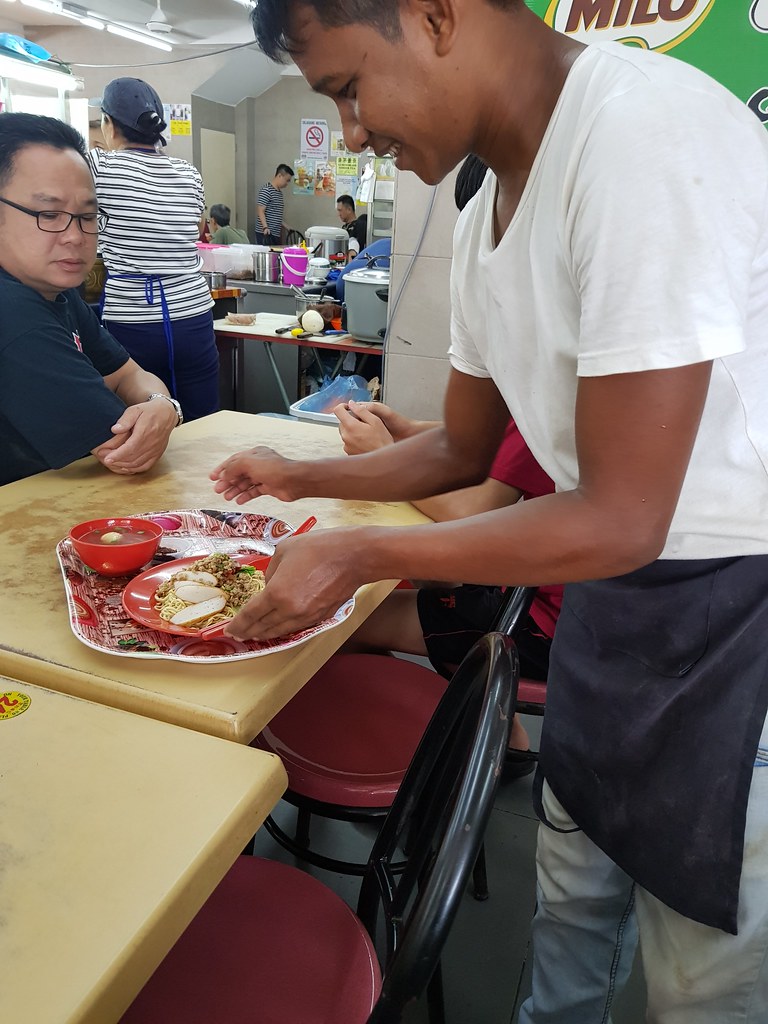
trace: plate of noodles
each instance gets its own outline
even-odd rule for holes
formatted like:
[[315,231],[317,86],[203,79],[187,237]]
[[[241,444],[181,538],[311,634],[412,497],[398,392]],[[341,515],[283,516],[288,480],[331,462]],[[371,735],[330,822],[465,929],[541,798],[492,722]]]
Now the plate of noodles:
[[[267,640],[238,640],[220,633],[201,637],[201,629],[216,622],[199,620],[178,627],[162,617],[156,604],[162,605],[166,590],[158,597],[157,592],[169,583],[175,589],[174,576],[181,572],[198,573],[228,565],[237,585],[233,591],[228,585],[227,574],[212,572],[213,580],[192,578],[183,582],[220,588],[226,592],[224,617],[232,617],[237,601],[250,597],[250,574],[242,571],[247,566],[263,571],[279,543],[295,531],[287,522],[266,516],[230,510],[176,509],[141,514],[162,526],[164,533],[153,564],[141,573],[120,577],[104,577],[84,565],[68,537],[58,543],[56,550],[63,578],[71,628],[78,641],[103,654],[151,660],[163,659],[205,665],[258,657],[291,649],[344,622],[356,606],[353,596],[330,618],[298,632]],[[215,555],[218,560],[201,569],[191,567]],[[171,609],[171,618],[191,602],[184,601]],[[195,595],[210,600],[209,594]]]
[[259,559],[257,565],[242,563],[254,561],[253,556],[221,553],[180,559],[150,568],[132,579],[123,590],[122,599],[124,609],[135,621],[151,629],[182,636],[199,636],[201,631],[232,618],[247,601],[264,587],[264,571],[269,561],[269,555]]

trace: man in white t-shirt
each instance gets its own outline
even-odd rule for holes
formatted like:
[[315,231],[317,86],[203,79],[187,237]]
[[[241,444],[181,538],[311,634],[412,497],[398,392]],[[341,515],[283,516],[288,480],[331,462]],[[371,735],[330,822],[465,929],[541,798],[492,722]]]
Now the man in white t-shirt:
[[289,52],[312,87],[336,101],[348,148],[394,154],[397,167],[437,183],[471,150],[493,171],[457,223],[452,281],[451,370],[441,431],[352,459],[293,462],[263,449],[236,454],[212,472],[217,492],[241,503],[261,494],[388,500],[419,498],[484,479],[510,411],[536,459],[556,483],[557,493],[460,522],[394,530],[324,531],[281,545],[268,586],[231,622],[233,636],[270,637],[322,619],[363,583],[384,578],[461,579],[482,584],[568,584],[553,646],[536,798],[541,819],[532,996],[521,1009],[521,1024],[589,1024],[608,1019],[614,993],[629,973],[639,923],[651,1021],[661,1024],[762,1024],[768,1017],[768,653],[768,404],[763,397],[768,361],[768,137],[747,108],[704,74],[664,56],[607,43],[587,48],[551,30],[519,0],[337,1],[331,13],[320,0],[262,0],[252,15],[259,46],[273,58]]

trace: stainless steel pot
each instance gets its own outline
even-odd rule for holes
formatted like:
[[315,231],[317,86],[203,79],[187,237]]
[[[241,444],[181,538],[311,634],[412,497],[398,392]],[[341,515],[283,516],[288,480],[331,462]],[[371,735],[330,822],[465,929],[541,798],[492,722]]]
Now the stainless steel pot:
[[210,290],[222,289],[226,288],[227,282],[227,278],[225,273],[215,272],[202,272],[202,276],[206,281]]
[[[303,296],[296,295],[296,310],[297,318],[309,309],[314,308],[320,305],[338,305],[337,300],[331,296],[307,294]],[[339,317],[340,315],[340,306],[339,308]]]
[[278,283],[280,279],[280,257],[279,253],[268,251],[263,251],[259,252],[253,252],[253,261],[254,281],[264,283]]
[[344,294],[347,313],[347,331],[354,337],[360,340],[372,342],[382,342],[386,333],[390,274],[388,269],[367,268],[350,272],[344,276]]

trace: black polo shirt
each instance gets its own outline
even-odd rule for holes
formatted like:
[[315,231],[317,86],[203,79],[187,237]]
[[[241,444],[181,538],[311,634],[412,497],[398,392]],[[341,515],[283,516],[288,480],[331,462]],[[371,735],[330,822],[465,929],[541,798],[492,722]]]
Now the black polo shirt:
[[64,291],[52,302],[0,269],[0,299],[3,311],[0,326],[0,485],[52,468],[61,468],[112,437],[111,427],[123,413],[126,404],[104,384],[104,377],[120,369],[130,356],[100,324],[96,316],[74,290]]

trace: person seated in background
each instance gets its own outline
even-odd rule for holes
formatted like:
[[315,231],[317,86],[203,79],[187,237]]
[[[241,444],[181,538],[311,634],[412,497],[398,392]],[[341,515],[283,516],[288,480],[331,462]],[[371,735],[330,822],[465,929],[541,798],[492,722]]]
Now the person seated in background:
[[105,219],[99,208],[82,138],[74,128],[54,118],[22,113],[0,115],[0,295],[4,312],[0,329],[0,485],[52,468],[60,468],[90,452],[106,467],[115,473],[134,474],[151,468],[164,452],[172,429],[181,421],[181,411],[160,379],[144,371],[101,325],[77,291],[96,259],[97,235]]
[[350,247],[354,246],[356,253],[365,247],[367,231],[367,215],[357,217],[354,199],[349,195],[344,194],[338,198],[336,204],[337,212],[342,224],[350,238]]
[[[438,586],[393,591],[351,636],[345,647],[355,651],[393,651],[428,657],[434,668],[448,679],[476,641],[490,630],[504,599],[504,588],[476,585]],[[531,454],[513,420],[510,420],[489,476],[482,484],[413,502],[417,508],[436,522],[455,520],[510,506],[520,500],[554,493],[554,485]],[[382,403],[351,403],[335,408],[345,452],[351,456],[369,452],[439,426],[436,422],[410,420]],[[540,587],[529,613],[515,635],[522,677],[546,682],[552,639],[562,599],[562,586]],[[503,772],[508,779],[527,774],[536,766],[525,730],[516,715],[513,724]]]
[[231,212],[230,208],[223,204],[215,204],[210,207],[208,221],[210,226],[208,240],[211,244],[222,245],[228,245],[234,243],[248,243],[249,239],[245,231],[236,228],[230,225]]

